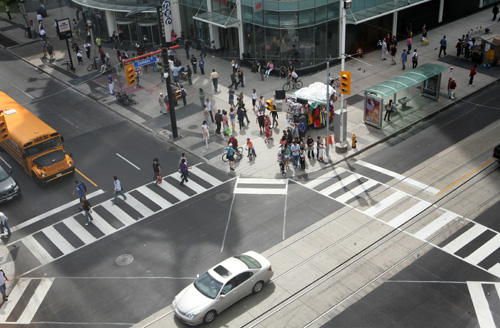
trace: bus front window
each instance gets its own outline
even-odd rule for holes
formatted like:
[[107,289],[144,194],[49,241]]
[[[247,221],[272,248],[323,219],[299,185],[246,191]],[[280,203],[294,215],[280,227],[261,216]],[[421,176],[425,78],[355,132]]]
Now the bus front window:
[[25,149],[25,152],[28,158],[29,157],[35,156],[48,150],[57,147],[61,145],[60,139],[59,138],[55,138],[44,142]]

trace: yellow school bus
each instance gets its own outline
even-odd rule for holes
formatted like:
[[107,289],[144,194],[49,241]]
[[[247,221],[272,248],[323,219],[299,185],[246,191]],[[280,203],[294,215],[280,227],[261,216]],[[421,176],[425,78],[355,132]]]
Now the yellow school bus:
[[69,174],[73,174],[75,170],[73,159],[71,154],[68,155],[63,148],[62,144],[64,140],[60,134],[28,110],[19,104],[13,99],[3,92],[0,92],[0,108],[3,112],[9,136],[6,140],[0,142],[0,146],[12,156],[24,169],[27,174],[39,184],[43,184]]

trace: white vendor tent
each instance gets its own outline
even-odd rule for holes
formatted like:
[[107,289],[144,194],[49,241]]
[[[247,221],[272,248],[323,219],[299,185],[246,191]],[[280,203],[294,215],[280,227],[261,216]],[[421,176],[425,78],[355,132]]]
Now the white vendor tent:
[[328,92],[330,98],[337,93],[334,88],[321,82],[315,82],[308,87],[300,89],[293,93],[293,97],[305,99],[310,103],[316,102],[318,103],[327,104],[329,101],[326,94],[327,90],[326,88],[329,87],[329,94]]

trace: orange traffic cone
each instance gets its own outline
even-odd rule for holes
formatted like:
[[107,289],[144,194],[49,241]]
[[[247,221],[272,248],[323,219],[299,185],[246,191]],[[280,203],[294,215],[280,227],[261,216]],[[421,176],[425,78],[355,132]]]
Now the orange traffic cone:
[[329,144],[332,145],[333,143],[332,135],[330,132],[329,139]]

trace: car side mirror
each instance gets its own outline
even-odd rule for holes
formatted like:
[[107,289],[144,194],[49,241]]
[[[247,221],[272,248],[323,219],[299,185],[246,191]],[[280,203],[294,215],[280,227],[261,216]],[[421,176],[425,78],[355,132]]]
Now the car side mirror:
[[224,297],[225,299],[225,294],[221,294],[219,298],[223,299]]

